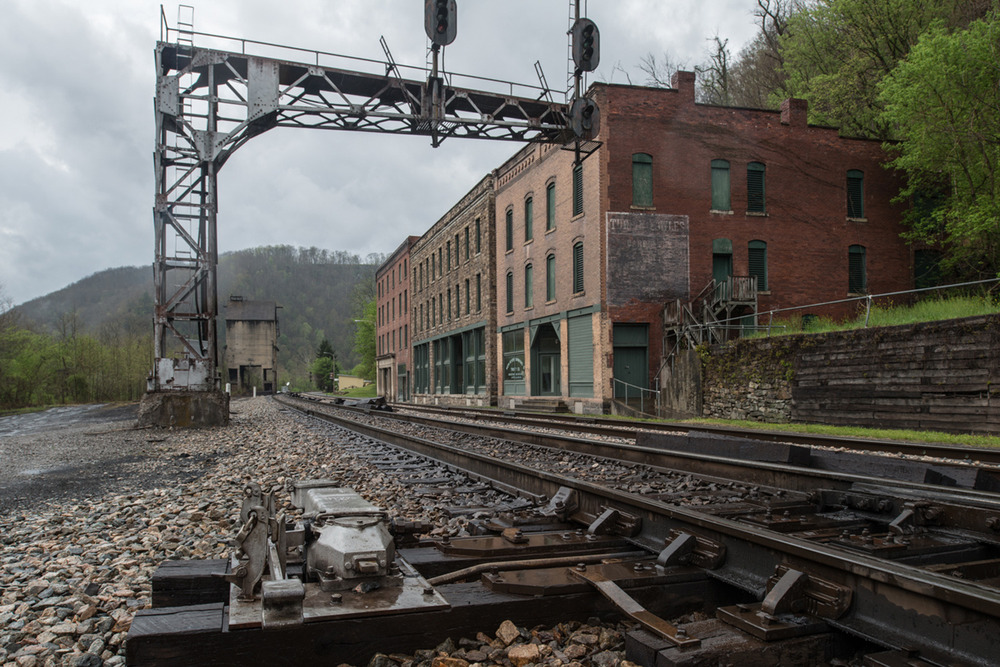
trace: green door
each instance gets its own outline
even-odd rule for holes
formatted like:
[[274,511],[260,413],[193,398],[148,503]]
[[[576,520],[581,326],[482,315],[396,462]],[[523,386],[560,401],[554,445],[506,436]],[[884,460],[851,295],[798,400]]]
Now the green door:
[[722,292],[727,284],[728,278],[732,276],[733,267],[732,250],[732,244],[730,240],[726,239],[715,239],[713,242],[713,278],[717,284],[716,295],[723,300],[727,300],[729,295]]
[[613,324],[613,330],[614,384],[614,398],[639,397],[640,389],[648,389],[648,324]]

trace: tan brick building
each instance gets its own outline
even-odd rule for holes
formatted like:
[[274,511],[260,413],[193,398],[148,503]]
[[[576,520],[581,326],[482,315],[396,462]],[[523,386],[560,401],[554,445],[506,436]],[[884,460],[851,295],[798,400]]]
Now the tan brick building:
[[391,401],[409,401],[410,345],[411,324],[409,316],[411,289],[409,278],[410,256],[412,247],[419,237],[410,235],[376,270],[376,385],[378,394]]
[[410,252],[411,260],[410,280],[413,287],[409,315],[411,319],[413,355],[412,395],[414,402],[462,405],[488,405],[496,403],[497,385],[493,370],[496,358],[494,334],[496,330],[495,290],[492,278],[495,272],[494,205],[493,174],[485,177],[413,244]]

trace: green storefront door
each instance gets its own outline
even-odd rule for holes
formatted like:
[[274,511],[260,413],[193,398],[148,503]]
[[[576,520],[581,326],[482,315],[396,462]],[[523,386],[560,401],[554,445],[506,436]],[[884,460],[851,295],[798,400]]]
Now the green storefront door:
[[613,324],[613,335],[614,377],[614,398],[639,397],[640,389],[648,389],[648,324]]

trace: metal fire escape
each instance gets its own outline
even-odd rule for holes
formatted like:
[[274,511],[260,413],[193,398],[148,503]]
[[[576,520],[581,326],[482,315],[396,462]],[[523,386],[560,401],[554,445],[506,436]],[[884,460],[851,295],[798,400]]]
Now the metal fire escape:
[[[418,67],[414,70],[427,75],[424,80],[405,79],[386,48],[387,63],[206,34],[208,41],[229,40],[231,51],[195,46],[193,27],[180,20],[177,30],[165,27],[156,46],[155,253],[154,370],[149,382],[149,391],[218,391],[216,318],[217,312],[217,174],[234,152],[252,138],[276,127],[359,131],[430,136],[434,145],[450,137],[516,141],[580,142],[572,130],[567,105],[551,101],[551,90],[524,86],[522,96],[513,84],[473,78],[481,86],[502,84],[506,91],[490,92],[451,85],[456,76],[444,78]],[[291,59],[274,58],[273,53],[288,53]],[[351,68],[334,67],[345,60]]]

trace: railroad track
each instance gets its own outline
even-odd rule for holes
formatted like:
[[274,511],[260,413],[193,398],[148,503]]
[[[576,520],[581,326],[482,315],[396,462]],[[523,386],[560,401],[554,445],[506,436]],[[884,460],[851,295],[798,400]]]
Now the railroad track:
[[[427,457],[472,479],[528,500],[534,509],[527,513],[495,512],[481,530],[504,530],[503,534],[423,542],[398,550],[452,608],[474,609],[459,623],[454,615],[429,608],[413,623],[425,630],[441,622],[451,626],[482,622],[490,613],[516,613],[536,621],[551,604],[532,607],[531,600],[549,593],[562,613],[584,604],[590,610],[631,614],[647,624],[629,635],[629,659],[643,664],[681,664],[696,653],[732,660],[735,651],[785,664],[810,664],[809,660],[862,646],[869,665],[993,664],[1000,653],[1000,501],[995,493],[973,488],[950,489],[911,480],[892,480],[842,472],[808,469],[787,462],[754,462],[752,465],[720,456],[683,455],[635,445],[618,446],[567,438],[555,448],[498,438],[492,425],[486,433],[443,431],[425,424],[404,428],[402,421],[296,401],[297,409],[411,453],[396,459],[400,466],[421,465],[409,456]],[[148,631],[165,615],[136,616],[140,631],[128,646],[136,647],[131,664],[178,664],[162,657],[183,654],[172,633]],[[585,566],[567,574],[566,562],[544,570],[505,569],[504,560],[539,562],[539,553],[572,561],[585,558],[617,561],[613,564]],[[234,641],[259,652],[269,635],[205,630],[205,641],[232,649]],[[675,626],[664,619],[692,606],[704,605],[716,613],[712,628]],[[313,648],[344,627],[306,623],[286,632]],[[364,620],[371,633],[386,628],[386,616]],[[614,602],[609,609],[586,592],[592,586]],[[629,550],[639,549],[649,555],[637,559]],[[725,650],[715,639],[724,635],[729,643]],[[486,589],[464,577],[482,578]],[[566,441],[592,450],[569,449]],[[160,656],[144,663],[143,655]]]
[[[446,419],[470,419],[491,421],[534,428],[558,428],[566,431],[603,436],[622,432],[654,434],[661,433],[710,434],[722,437],[736,437],[764,441],[832,448],[863,452],[881,452],[911,456],[973,461],[985,464],[1000,466],[1000,446],[995,448],[952,445],[944,443],[917,443],[908,441],[845,437],[752,429],[744,429],[706,424],[695,425],[665,421],[650,422],[626,420],[595,416],[581,416],[557,413],[533,413],[529,411],[510,411],[493,408],[449,407],[407,404],[393,404],[393,408],[416,414],[439,415]],[[308,394],[310,400],[324,400]]]

